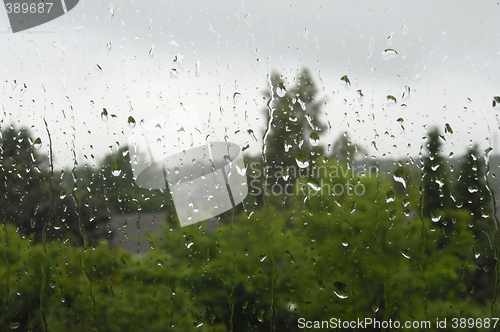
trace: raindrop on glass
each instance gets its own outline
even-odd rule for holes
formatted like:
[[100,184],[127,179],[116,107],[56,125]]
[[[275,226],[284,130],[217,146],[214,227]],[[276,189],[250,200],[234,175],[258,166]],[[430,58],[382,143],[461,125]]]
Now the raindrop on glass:
[[127,121],[129,126],[132,128],[134,128],[136,126],[136,122],[134,118],[131,116],[129,116]]

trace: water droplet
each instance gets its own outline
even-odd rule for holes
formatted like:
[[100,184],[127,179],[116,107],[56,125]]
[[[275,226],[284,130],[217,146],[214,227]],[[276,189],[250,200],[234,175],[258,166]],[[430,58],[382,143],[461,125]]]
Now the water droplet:
[[296,158],[296,162],[300,169],[301,168],[305,168],[309,166],[309,161],[307,161],[307,160],[303,162]]
[[445,126],[445,133],[448,133],[453,134],[453,131],[450,125],[448,124],[450,123],[446,123]]
[[149,54],[152,58],[154,55],[154,53],[155,45],[152,45],[152,46],[149,51]]
[[127,121],[129,126],[132,128],[134,128],[136,126],[136,122],[134,118],[131,116],[129,116]]
[[308,179],[307,184],[310,188],[317,192],[321,190],[321,186],[316,180],[312,179]]
[[195,67],[195,73],[196,77],[199,77],[200,76],[200,72],[201,66],[200,61],[197,61]]
[[409,251],[406,249],[405,250],[401,250],[400,252],[405,258],[410,259]]
[[321,289],[326,289],[326,288],[323,283],[321,279],[320,281],[319,279],[318,284]]
[[174,58],[173,62],[179,64],[182,69],[183,66],[183,61],[184,57],[183,54],[179,53],[177,53]]
[[108,112],[105,107],[104,109],[103,107],[103,111],[101,113],[101,119],[105,122],[109,121],[108,120]]
[[431,220],[434,222],[439,222],[441,218],[441,215],[435,216],[434,214],[432,217],[431,215]]
[[158,261],[156,261],[158,265],[158,266],[163,267],[164,267],[164,263],[159,259],[156,260]]
[[395,181],[401,183],[406,190],[406,182],[404,178],[403,179],[404,171],[400,169],[394,172],[393,177]]
[[344,237],[342,240],[342,245],[345,247],[349,246],[348,245],[347,239]]
[[391,95],[387,95],[387,100],[390,101],[394,101],[392,102],[397,103],[397,101],[395,97]]
[[355,212],[356,210],[356,202],[353,202],[351,206],[350,214],[351,212],[351,214]]
[[295,264],[294,258],[293,257],[289,251],[285,251],[285,252],[289,257],[292,264]]
[[13,330],[20,328],[22,324],[17,322],[12,323],[10,325],[10,329]]
[[279,97],[284,97],[286,93],[286,88],[284,84],[284,83],[280,82],[282,83],[279,83],[277,87],[276,92]]
[[478,251],[476,245],[474,245],[473,248],[473,252],[474,256],[476,259],[480,257],[481,255]]
[[42,144],[42,142],[40,138],[36,138],[33,144],[34,148],[38,150],[38,148],[39,150]]
[[118,161],[114,161],[112,167],[112,175],[115,176],[119,176],[121,173],[121,165]]
[[384,60],[388,60],[392,58],[397,57],[398,55],[397,51],[393,49],[387,49],[383,51],[382,55]]
[[316,146],[319,145],[319,137],[318,133],[314,132],[313,131],[310,135],[310,142],[312,146]]
[[390,45],[392,44],[393,40],[392,40],[394,33],[395,32],[391,32],[391,33],[387,38],[387,44]]
[[407,25],[403,25],[402,28],[402,32],[403,36],[406,36],[408,34],[409,28]]
[[[236,168],[239,175],[244,176],[246,175],[247,168],[245,167],[244,163],[240,160],[236,163]],[[241,163],[239,162],[241,161]]]
[[475,186],[470,186],[469,185],[468,190],[470,193],[475,193],[479,191],[477,187]]
[[261,258],[259,260],[262,262],[267,258],[266,255],[261,255]]
[[189,242],[185,244],[187,248],[189,248],[195,243],[192,241],[190,242]]
[[303,153],[299,153],[296,157],[295,159],[297,164],[300,168],[305,168],[309,166],[309,162],[307,158],[307,154]]
[[257,320],[261,323],[265,322],[264,321],[264,315],[265,311],[262,309],[261,309],[257,318]]
[[349,78],[348,79],[347,75],[345,75],[341,77],[341,79],[344,83],[345,82],[346,85],[351,86],[351,84]]
[[500,96],[494,96],[493,99],[492,106],[495,107],[496,107],[497,104],[500,104]]
[[389,190],[386,195],[386,201],[387,203],[392,202],[395,200],[395,194],[393,190]]
[[103,71],[100,65],[98,64],[96,64],[96,68],[102,75]]
[[252,129],[248,129],[247,131],[253,139],[257,142],[258,142],[258,141],[255,135],[253,130]]
[[348,298],[347,291],[347,285],[339,281],[338,281],[334,283],[335,290],[334,291],[335,295],[341,299],[345,299]]
[[[302,110],[304,111],[306,110],[306,106],[305,102],[304,102],[299,98],[297,98],[296,102],[300,105]],[[306,117],[308,116],[306,113]]]
[[234,92],[233,97],[233,103],[236,104],[237,104],[238,99],[241,97],[241,93],[237,92]]

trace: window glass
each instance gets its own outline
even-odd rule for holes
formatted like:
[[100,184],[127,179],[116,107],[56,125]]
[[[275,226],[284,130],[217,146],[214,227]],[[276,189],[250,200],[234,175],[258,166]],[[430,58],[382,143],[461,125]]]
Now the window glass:
[[5,0],[0,12],[1,68],[0,157],[0,330],[32,331],[162,331],[166,330],[239,331],[322,329],[427,330],[450,329],[499,329],[498,229],[500,94],[499,1],[438,2],[244,1],[149,1],[145,2]]

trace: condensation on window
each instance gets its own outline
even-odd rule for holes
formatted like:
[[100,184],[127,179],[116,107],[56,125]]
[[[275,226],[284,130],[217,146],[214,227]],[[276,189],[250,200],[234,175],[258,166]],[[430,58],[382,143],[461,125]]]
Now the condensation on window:
[[0,330],[39,331],[192,331],[290,331],[308,329],[438,330],[443,329],[497,330],[499,295],[498,272],[499,239],[497,201],[500,194],[500,124],[499,7],[498,1],[419,3],[245,1],[96,2],[67,0],[57,3],[5,0],[0,12],[1,67],[0,166]]

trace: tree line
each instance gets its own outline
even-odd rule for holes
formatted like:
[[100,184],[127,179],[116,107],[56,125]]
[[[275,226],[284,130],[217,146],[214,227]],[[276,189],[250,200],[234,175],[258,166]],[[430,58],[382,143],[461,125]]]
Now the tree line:
[[[488,186],[485,156],[474,146],[465,154],[458,168],[452,171],[449,161],[442,153],[443,136],[436,127],[427,134],[425,156],[417,161],[399,160],[391,171],[367,172],[340,172],[334,179],[315,169],[338,167],[349,169],[358,165],[355,156],[365,152],[345,134],[331,145],[322,144],[321,136],[328,126],[321,120],[321,110],[326,107],[310,73],[302,69],[290,85],[280,73],[270,75],[271,88],[266,93],[264,146],[262,156],[245,156],[246,164],[256,162],[263,169],[247,171],[249,181],[256,179],[261,192],[250,194],[242,205],[209,221],[182,228],[177,226],[172,202],[167,192],[144,190],[135,185],[126,147],[107,155],[97,168],[82,164],[70,170],[52,170],[49,159],[37,149],[40,142],[25,128],[8,127],[1,130],[0,147],[0,211],[3,226],[0,233],[0,296],[1,329],[42,330],[120,331],[125,330],[163,331],[168,328],[181,331],[197,328],[204,331],[257,330],[298,330],[297,319],[323,320],[335,317],[344,320],[371,317],[380,320],[432,320],[457,317],[482,318],[497,314],[497,268],[498,238],[491,190]],[[110,215],[141,212],[168,212],[163,232],[148,234],[151,250],[143,255],[136,255],[111,244]],[[334,194],[319,190],[322,185],[340,184],[363,185],[363,195]],[[270,172],[263,167],[295,167],[308,170],[308,177]],[[268,194],[267,182],[296,188],[297,195]]]

